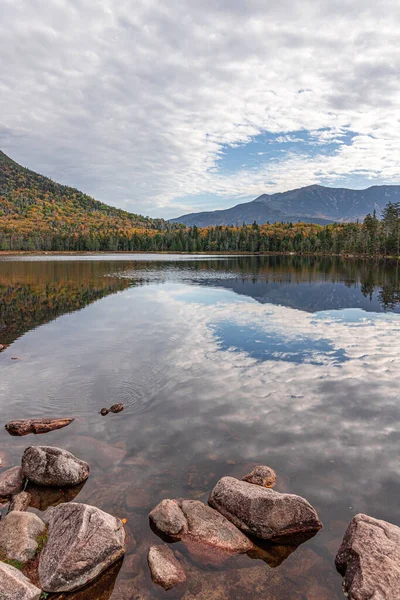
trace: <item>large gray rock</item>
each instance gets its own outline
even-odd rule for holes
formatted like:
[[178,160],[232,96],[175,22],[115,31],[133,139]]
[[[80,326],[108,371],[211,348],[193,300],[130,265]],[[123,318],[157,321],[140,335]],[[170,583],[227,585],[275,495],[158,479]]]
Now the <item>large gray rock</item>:
[[3,521],[0,522],[0,551],[4,554],[6,558],[18,561],[24,563],[32,559],[35,555],[38,546],[37,537],[45,531],[46,527],[45,523],[35,514],[26,512],[13,511],[8,514]]
[[41,595],[41,590],[35,586],[17,569],[0,561],[0,600],[39,600]]
[[6,471],[0,475],[0,497],[6,498],[19,493],[23,489],[24,477],[21,467],[17,466]]
[[186,575],[184,569],[174,555],[173,551],[167,545],[158,545],[150,548],[148,555],[148,563],[153,581],[164,588],[165,590],[169,590],[177,585],[182,584],[186,581]]
[[350,600],[400,600],[400,528],[387,522],[373,518],[363,514],[358,514],[353,518],[348,527],[335,561],[337,568],[344,578],[343,583],[343,590]]
[[189,500],[178,501],[174,500],[164,500],[149,514],[150,518],[159,533],[175,540],[182,540],[190,549],[194,549],[194,543],[198,545],[207,546],[225,553],[235,554],[244,553],[253,548],[253,544],[245,535],[223,516],[213,509],[199,501]]
[[322,525],[314,508],[303,498],[295,495],[279,493],[271,489],[265,488],[230,477],[223,477],[215,486],[209,498],[209,504],[240,529],[261,539],[273,541],[281,541],[300,536],[309,536],[321,529]]
[[78,503],[67,503],[48,509],[44,517],[48,525],[48,540],[41,554],[38,569],[40,583],[43,590],[47,592],[68,592],[81,588],[93,580],[102,572],[124,555],[125,551],[125,533],[122,521],[92,506]]
[[36,484],[48,486],[74,486],[80,484],[88,478],[90,469],[87,463],[77,458],[69,452],[59,448],[44,446],[33,446],[26,449],[23,455],[21,465],[24,476]]

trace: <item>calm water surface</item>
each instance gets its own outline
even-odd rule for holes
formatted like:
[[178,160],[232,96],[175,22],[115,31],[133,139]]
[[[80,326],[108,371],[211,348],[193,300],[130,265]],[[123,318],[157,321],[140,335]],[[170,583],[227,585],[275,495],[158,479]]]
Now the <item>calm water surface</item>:
[[[18,464],[24,448],[32,443],[62,446],[91,464],[91,476],[85,485],[67,496],[34,492],[35,509],[39,513],[50,504],[72,499],[93,504],[128,521],[128,554],[122,562],[88,590],[62,597],[79,600],[122,600],[182,597],[173,590],[167,593],[150,582],[146,560],[148,546],[161,541],[149,528],[147,514],[161,499],[183,497],[205,501],[220,476],[242,477],[256,464],[270,464],[278,473],[277,491],[301,494],[317,508],[325,529],[297,549],[270,548],[252,558],[244,555],[221,565],[208,564],[189,554],[183,544],[173,545],[189,576],[184,599],[339,600],[343,597],[340,577],[335,571],[334,558],[348,522],[359,511],[400,525],[400,459],[399,353],[400,349],[400,285],[398,264],[285,257],[98,256],[94,257],[8,257],[0,260],[0,343],[11,345],[0,354],[0,404],[3,423],[16,418],[47,416],[76,416],[76,421],[67,428],[38,437],[13,438],[0,427],[0,452],[6,467]],[[100,408],[122,401],[127,405],[123,413],[101,417]]]

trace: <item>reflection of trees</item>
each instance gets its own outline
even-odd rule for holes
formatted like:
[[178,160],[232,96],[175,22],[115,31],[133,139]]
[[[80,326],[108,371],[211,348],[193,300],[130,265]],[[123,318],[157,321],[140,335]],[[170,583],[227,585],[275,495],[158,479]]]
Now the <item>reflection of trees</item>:
[[89,304],[106,296],[128,287],[129,282],[117,278],[105,277],[109,267],[102,268],[89,263],[9,262],[0,263],[0,343],[9,344],[17,338],[29,330],[54,319],[63,314],[82,309]]
[[[378,261],[357,259],[343,259],[339,257],[297,256],[278,255],[272,256],[256,256],[241,256],[212,260],[206,258],[195,261],[178,261],[172,267],[177,271],[184,268],[193,272],[209,272],[216,275],[228,272],[236,274],[238,279],[255,284],[260,282],[269,283],[320,283],[324,282],[333,283],[344,282],[347,287],[359,288],[364,296],[371,299],[374,293],[378,294],[378,299],[383,309],[388,310],[393,309],[400,304],[400,281],[399,262],[387,260]],[[146,280],[146,271],[164,270],[166,266],[166,262],[148,261],[135,264],[134,271],[131,264],[130,273],[133,278]],[[202,284],[207,286],[207,279],[202,279]],[[210,284],[215,284],[215,280],[210,278]]]
[[360,289],[364,296],[371,299],[374,293],[384,310],[392,310],[400,305],[400,284],[399,263],[395,261],[344,260],[336,257],[266,256],[233,256],[214,260],[205,257],[196,261],[182,260],[178,262],[152,261],[135,262],[131,260],[113,261],[0,261],[0,344],[8,344],[27,331],[58,317],[63,314],[78,310],[97,300],[130,286],[130,278],[119,277],[120,274],[128,271],[137,283],[154,280],[154,271],[174,270],[179,273],[183,268],[196,279],[196,273],[201,272],[201,285],[215,285],[219,275],[223,278],[228,271],[238,279],[254,284],[262,282],[269,283],[345,282],[346,286]]

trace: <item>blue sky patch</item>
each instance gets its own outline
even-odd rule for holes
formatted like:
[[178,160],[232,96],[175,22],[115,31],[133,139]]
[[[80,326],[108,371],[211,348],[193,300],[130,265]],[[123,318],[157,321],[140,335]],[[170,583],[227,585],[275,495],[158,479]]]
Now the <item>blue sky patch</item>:
[[315,339],[308,337],[289,338],[277,332],[264,332],[258,326],[242,325],[228,321],[221,321],[210,326],[219,344],[220,350],[227,351],[244,352],[258,361],[283,361],[301,364],[306,363],[316,365],[323,365],[328,358],[333,364],[338,365],[349,360],[344,350],[335,348],[331,341],[324,339]]

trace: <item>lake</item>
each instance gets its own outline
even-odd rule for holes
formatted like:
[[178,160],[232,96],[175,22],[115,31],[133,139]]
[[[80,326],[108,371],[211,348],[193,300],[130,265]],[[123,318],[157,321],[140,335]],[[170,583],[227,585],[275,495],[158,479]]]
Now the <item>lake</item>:
[[[223,564],[206,564],[179,543],[173,545],[189,576],[184,599],[337,600],[344,598],[333,561],[349,521],[358,511],[400,525],[400,414],[399,391],[400,345],[400,275],[398,263],[321,258],[241,256],[104,255],[100,256],[39,256],[1,257],[0,262],[0,344],[10,345],[0,355],[0,399],[3,424],[12,419],[47,416],[73,416],[77,419],[67,428],[40,436],[12,437],[0,427],[0,451],[5,467],[19,464],[23,449],[31,444],[61,446],[90,463],[91,475],[81,489],[68,492],[32,490],[34,508],[38,514],[51,504],[73,499],[91,504],[127,520],[128,545],[126,558],[87,590],[62,597],[80,600],[122,600],[178,597],[174,591],[165,592],[152,583],[147,568],[147,549],[161,541],[149,527],[148,512],[163,498],[187,498],[205,501],[220,476],[244,477],[257,463],[272,466],[278,475],[276,490],[303,495],[317,510],[325,527],[313,538],[296,548],[270,547],[256,555],[236,557]],[[125,412],[100,416],[99,409],[123,401]]]

